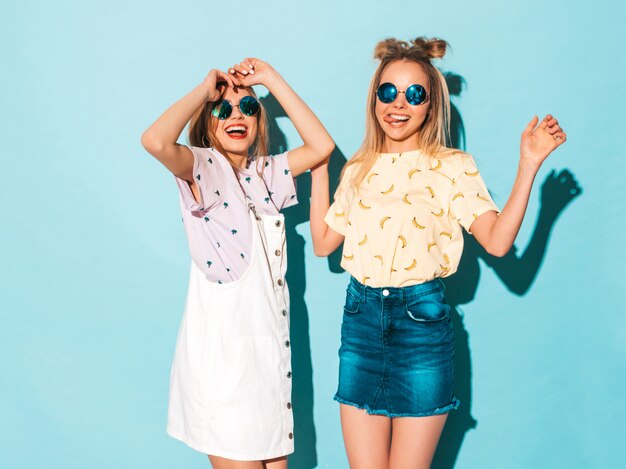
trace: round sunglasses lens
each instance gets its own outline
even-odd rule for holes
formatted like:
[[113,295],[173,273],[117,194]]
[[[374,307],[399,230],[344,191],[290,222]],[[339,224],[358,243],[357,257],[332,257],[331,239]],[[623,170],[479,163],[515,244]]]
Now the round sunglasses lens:
[[412,105],[418,105],[423,103],[426,99],[426,92],[423,86],[418,84],[414,84],[409,87],[406,91],[406,96],[407,102]]
[[254,97],[250,96],[245,96],[240,100],[239,107],[240,111],[244,114],[248,116],[254,115],[258,112],[260,107],[258,101]]
[[220,120],[224,120],[230,116],[232,112],[232,106],[229,101],[225,100],[224,100],[219,107],[219,111],[217,116]]
[[380,101],[384,103],[389,103],[393,102],[396,98],[397,94],[397,90],[395,86],[391,83],[383,83],[378,87],[377,91],[377,95]]

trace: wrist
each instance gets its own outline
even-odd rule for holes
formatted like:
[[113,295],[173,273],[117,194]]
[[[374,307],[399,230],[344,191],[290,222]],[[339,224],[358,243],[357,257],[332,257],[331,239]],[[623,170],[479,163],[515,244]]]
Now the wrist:
[[539,170],[541,164],[526,158],[521,157],[518,166],[518,172],[530,175],[535,176]]
[[267,73],[267,77],[262,84],[271,92],[278,86],[285,82],[283,78],[276,70],[273,69]]
[[200,92],[203,99],[202,105],[206,102],[211,102],[219,100],[221,93],[215,84],[205,81],[198,85],[196,89]]

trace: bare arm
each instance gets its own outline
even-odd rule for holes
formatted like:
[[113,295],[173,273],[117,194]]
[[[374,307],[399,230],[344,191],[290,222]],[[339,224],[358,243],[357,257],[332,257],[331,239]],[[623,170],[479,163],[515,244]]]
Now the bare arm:
[[534,117],[522,134],[520,150],[520,158],[517,175],[510,195],[503,209],[499,215],[493,211],[486,212],[480,216],[472,223],[470,230],[476,239],[485,249],[490,254],[500,257],[505,255],[511,248],[520,229],[527,207],[530,194],[535,177],[542,163],[552,151],[566,141],[566,135],[558,124],[557,120],[548,114],[537,127],[538,118]]
[[344,240],[344,235],[339,234],[327,225],[324,218],[330,206],[329,189],[328,158],[320,164],[313,168],[311,172],[311,191],[310,214],[310,226],[312,237],[314,252],[316,256],[328,256],[338,248]]
[[185,126],[196,110],[206,102],[218,99],[221,93],[218,88],[218,82],[225,82],[232,86],[234,80],[223,72],[216,70],[211,70],[203,82],[169,108],[142,134],[141,142],[145,149],[156,158],[170,171],[175,175],[190,182],[193,182],[192,172],[194,159],[192,154],[188,147],[178,144],[177,141]]
[[233,67],[228,71],[245,86],[260,84],[264,85],[277,100],[284,109],[303,141],[303,145],[290,151],[288,155],[288,161],[291,172],[294,177],[317,165],[330,155],[334,148],[334,142],[320,121],[312,111],[289,85],[277,71],[268,64],[258,59],[248,58]]

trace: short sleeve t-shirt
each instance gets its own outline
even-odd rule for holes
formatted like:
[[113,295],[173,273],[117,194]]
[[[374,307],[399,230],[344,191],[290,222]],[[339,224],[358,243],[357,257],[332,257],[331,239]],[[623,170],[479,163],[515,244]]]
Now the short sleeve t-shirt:
[[176,177],[180,193],[180,202],[183,220],[192,259],[210,281],[223,283],[235,280],[242,276],[249,264],[252,235],[252,226],[248,211],[248,203],[252,202],[261,214],[276,215],[281,210],[297,203],[295,183],[288,165],[287,152],[274,156],[261,157],[252,160],[248,168],[239,170],[238,176],[227,159],[214,148],[190,147],[194,157],[193,175],[200,194],[200,200],[196,200],[187,181]]
[[414,285],[440,277],[447,277],[457,270],[463,247],[462,227],[468,231],[473,221],[486,211],[499,211],[489,194],[472,157],[460,151],[440,158],[431,158],[418,150],[409,152],[380,154],[356,192],[349,186],[358,165],[352,165],[347,168],[325,220],[332,229],[345,236],[341,266],[362,283],[373,287]]

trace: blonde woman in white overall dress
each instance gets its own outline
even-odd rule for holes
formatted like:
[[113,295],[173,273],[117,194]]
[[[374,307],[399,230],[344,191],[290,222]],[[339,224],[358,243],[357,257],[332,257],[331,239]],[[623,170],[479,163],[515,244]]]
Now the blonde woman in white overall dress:
[[[230,68],[228,73],[212,69],[203,82],[163,113],[142,135],[142,145],[175,175],[181,196],[181,208],[192,257],[190,280],[184,316],[180,328],[171,375],[167,433],[196,450],[207,454],[214,468],[284,469],[288,466],[286,456],[294,451],[293,419],[291,401],[291,361],[289,335],[289,295],[285,281],[286,259],[284,220],[279,210],[297,203],[294,178],[328,157],[334,147],[333,141],[317,117],[270,65],[258,59],[248,58]],[[302,146],[277,156],[267,156],[267,124],[265,112],[251,86],[263,84],[283,107],[304,142]],[[178,144],[177,140],[188,122],[190,146]]]

